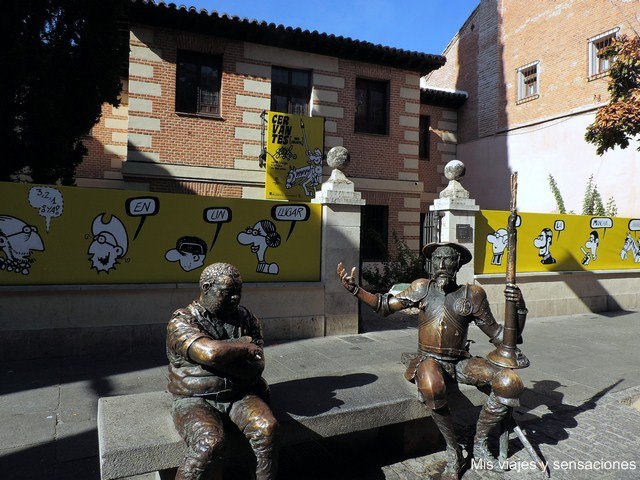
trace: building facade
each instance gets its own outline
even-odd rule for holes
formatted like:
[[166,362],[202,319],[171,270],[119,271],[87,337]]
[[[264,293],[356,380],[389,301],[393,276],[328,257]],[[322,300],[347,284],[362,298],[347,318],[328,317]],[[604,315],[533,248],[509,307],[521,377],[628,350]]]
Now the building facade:
[[465,184],[482,208],[508,209],[510,172],[519,172],[518,202],[522,211],[553,212],[557,207],[549,186],[549,174],[555,178],[568,209],[580,213],[588,178],[592,175],[603,200],[613,197],[621,216],[637,216],[640,211],[640,198],[634,192],[640,178],[637,166],[640,156],[633,142],[628,149],[616,149],[598,157],[595,146],[584,141],[587,126],[593,122],[597,108],[608,101],[607,76],[610,60],[598,54],[616,35],[636,35],[640,28],[640,2],[633,0],[541,0],[533,3],[515,0],[482,0],[443,53],[447,59],[446,65],[426,76],[422,81],[429,87],[465,90],[470,98],[458,111],[458,157],[468,166]]
[[368,204],[363,209],[363,234],[376,230],[385,247],[364,252],[367,261],[384,260],[394,232],[416,251],[421,243],[421,217],[445,184],[442,167],[455,155],[458,104],[466,98],[434,89],[421,93],[420,78],[445,63],[440,55],[404,51],[360,41],[170,5],[134,0],[130,6],[130,59],[122,105],[116,109],[106,105],[101,120],[85,143],[91,152],[78,170],[77,185],[247,198],[265,198],[263,111],[272,110],[324,118],[324,153],[334,146],[344,146],[350,151],[352,161],[346,173]]

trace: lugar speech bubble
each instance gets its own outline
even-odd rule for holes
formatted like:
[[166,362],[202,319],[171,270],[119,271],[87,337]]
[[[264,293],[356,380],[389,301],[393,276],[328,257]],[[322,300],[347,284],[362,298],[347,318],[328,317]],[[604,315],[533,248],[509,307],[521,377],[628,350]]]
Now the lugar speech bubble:
[[205,222],[217,224],[216,230],[210,249],[211,251],[216,242],[221,229],[223,223],[227,223],[231,222],[232,216],[232,212],[230,208],[226,207],[211,207],[203,209],[203,218]]
[[141,217],[139,224],[133,238],[135,240],[139,233],[148,216],[156,215],[159,211],[160,207],[159,199],[156,197],[137,197],[135,198],[130,198],[126,200],[125,208],[128,215],[134,217]]
[[640,219],[632,219],[629,221],[628,228],[631,231],[640,231]]
[[30,205],[38,210],[39,215],[45,218],[45,223],[46,231],[48,232],[50,228],[52,218],[56,218],[62,215],[64,203],[62,193],[55,188],[49,187],[31,187],[28,197]]
[[310,214],[310,210],[308,206],[303,204],[285,204],[283,205],[276,205],[272,207],[271,214],[272,218],[279,221],[288,221],[292,222],[286,240],[288,241],[294,229],[296,222],[309,220]]

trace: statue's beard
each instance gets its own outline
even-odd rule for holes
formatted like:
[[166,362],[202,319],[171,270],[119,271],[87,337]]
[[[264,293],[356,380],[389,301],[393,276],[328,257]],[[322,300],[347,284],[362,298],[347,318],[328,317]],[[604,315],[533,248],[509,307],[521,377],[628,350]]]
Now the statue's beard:
[[438,288],[443,289],[453,283],[453,278],[447,275],[438,275],[435,280],[437,289]]

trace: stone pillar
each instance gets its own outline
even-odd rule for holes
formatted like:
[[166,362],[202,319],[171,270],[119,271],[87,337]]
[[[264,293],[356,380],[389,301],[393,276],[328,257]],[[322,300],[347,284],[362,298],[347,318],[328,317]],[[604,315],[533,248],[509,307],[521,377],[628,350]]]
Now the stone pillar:
[[[458,180],[465,175],[465,166],[460,160],[451,160],[445,167],[445,177],[449,180],[449,184],[440,194],[440,198],[436,199],[430,209],[439,213],[442,218],[441,223],[441,241],[463,244],[474,256],[475,220],[475,213],[480,209],[473,199],[469,198],[469,193]],[[457,276],[457,284],[474,283],[474,260],[461,268]]]
[[323,204],[323,213],[321,275],[324,288],[325,335],[353,334],[358,333],[359,303],[343,288],[336,274],[337,265],[340,261],[348,268],[359,267],[360,255],[360,229],[361,207],[365,202],[360,193],[355,191],[353,182],[348,179],[342,171],[349,163],[349,153],[345,147],[334,147],[327,153],[327,162],[333,169],[330,177],[323,185],[311,202]]

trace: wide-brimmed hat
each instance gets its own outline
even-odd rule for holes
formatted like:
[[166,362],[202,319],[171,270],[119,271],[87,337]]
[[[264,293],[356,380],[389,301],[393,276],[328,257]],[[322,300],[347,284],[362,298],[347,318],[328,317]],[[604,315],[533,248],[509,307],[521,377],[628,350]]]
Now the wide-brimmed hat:
[[465,247],[461,245],[456,243],[444,242],[433,242],[428,244],[427,244],[422,248],[422,252],[427,259],[431,259],[432,254],[437,248],[442,247],[450,247],[459,252],[460,256],[460,266],[461,266],[471,261],[472,255],[470,251]]

